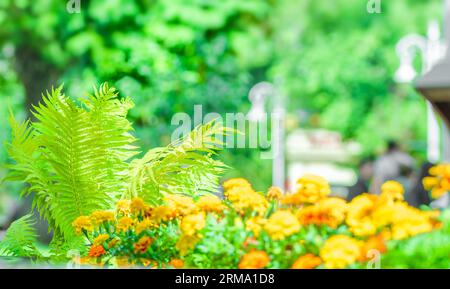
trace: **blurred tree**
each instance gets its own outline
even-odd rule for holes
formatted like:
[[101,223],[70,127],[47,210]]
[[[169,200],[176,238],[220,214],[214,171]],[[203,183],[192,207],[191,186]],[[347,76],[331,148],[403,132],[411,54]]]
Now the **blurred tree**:
[[[263,78],[272,56],[272,46],[269,40],[271,29],[266,21],[273,5],[271,0],[229,0],[215,1],[193,0],[150,1],[144,0],[100,0],[80,1],[80,13],[70,13],[66,8],[67,1],[53,0],[1,0],[0,5],[0,47],[12,47],[14,52],[12,73],[23,87],[27,109],[39,101],[41,92],[53,86],[65,82],[65,89],[69,95],[77,96],[104,81],[116,86],[122,93],[133,97],[137,105],[129,114],[137,126],[136,133],[144,147],[169,143],[172,129],[170,125],[171,116],[177,112],[192,113],[195,104],[202,104],[204,113],[213,112],[238,112],[242,109],[246,110],[248,89],[255,82]],[[247,152],[241,152],[241,157],[231,158],[226,156],[228,164],[234,167],[246,158]]]
[[[371,153],[382,150],[386,140],[392,138],[408,144],[413,140],[422,140],[422,155],[425,149],[426,110],[424,100],[412,89],[396,89],[393,76],[399,64],[394,47],[401,37],[409,33],[426,33],[428,21],[441,19],[443,4],[442,0],[402,0],[382,2],[382,14],[369,14],[366,9],[367,1],[353,0],[338,0],[333,2],[308,0],[300,1],[282,0],[274,20],[274,34],[278,39],[275,49],[277,56],[271,74],[283,77],[286,93],[290,96],[291,108],[307,110],[311,116],[318,116],[318,123],[314,123],[315,117],[308,123],[303,125],[318,126],[341,132],[345,138],[353,138],[363,144],[364,153]],[[302,17],[297,16],[302,12]]]

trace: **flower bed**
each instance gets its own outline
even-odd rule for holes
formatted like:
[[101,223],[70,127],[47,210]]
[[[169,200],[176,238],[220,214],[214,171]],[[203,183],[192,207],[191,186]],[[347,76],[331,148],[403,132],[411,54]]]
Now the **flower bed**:
[[441,227],[438,211],[424,211],[408,206],[403,199],[403,187],[393,180],[383,184],[381,196],[365,194],[357,197],[348,203],[340,198],[328,197],[330,188],[327,182],[320,177],[307,175],[298,180],[298,190],[292,194],[283,195],[279,188],[271,187],[266,194],[254,191],[251,185],[245,179],[233,179],[223,183],[225,200],[212,195],[207,195],[196,198],[180,195],[167,195],[162,206],[149,206],[139,198],[118,201],[116,211],[97,211],[88,216],[81,216],[72,223],[77,232],[85,236],[90,248],[79,261],[83,264],[110,266],[137,266],[169,268],[325,268],[365,267],[368,261],[370,266],[379,261],[379,255],[388,251],[389,243],[396,244],[419,234],[428,233]]

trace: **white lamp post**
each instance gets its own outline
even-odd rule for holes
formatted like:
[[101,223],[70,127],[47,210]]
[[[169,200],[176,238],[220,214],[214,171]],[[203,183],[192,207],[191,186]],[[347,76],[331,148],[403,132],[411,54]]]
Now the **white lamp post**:
[[268,82],[260,82],[252,87],[249,92],[249,99],[252,105],[247,115],[248,121],[260,122],[268,119],[266,110],[265,108],[267,100],[271,100],[272,106],[271,115],[273,124],[271,134],[272,170],[272,185],[279,187],[284,191],[285,189],[285,168],[284,125],[285,113],[283,97],[278,92],[275,88],[274,85]]
[[[445,55],[446,45],[440,38],[440,32],[439,25],[436,21],[429,23],[427,37],[416,34],[407,35],[400,40],[395,48],[400,59],[400,66],[395,75],[395,80],[400,83],[409,83],[418,75],[413,66],[414,55],[419,51],[422,55],[423,66],[422,73],[423,74],[427,72]],[[432,107],[431,103],[427,100],[427,157],[430,162],[434,163],[440,160],[440,128],[435,114]]]

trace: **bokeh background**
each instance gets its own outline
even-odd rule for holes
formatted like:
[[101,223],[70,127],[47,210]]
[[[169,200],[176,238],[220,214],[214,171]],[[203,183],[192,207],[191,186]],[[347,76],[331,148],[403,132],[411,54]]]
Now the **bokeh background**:
[[[430,20],[442,21],[443,5],[442,0],[410,0],[382,1],[382,14],[371,14],[366,11],[367,0],[342,0],[328,1],[306,0],[222,0],[218,1],[196,0],[81,0],[80,13],[68,13],[65,0],[0,0],[0,163],[0,177],[5,175],[8,160],[4,143],[9,137],[8,112],[11,108],[17,118],[26,118],[28,109],[39,101],[42,90],[63,84],[67,95],[81,97],[106,80],[123,94],[131,96],[136,104],[130,115],[134,123],[139,144],[145,148],[168,144],[173,128],[169,122],[176,112],[192,113],[195,104],[202,104],[205,112],[249,112],[248,91],[258,81],[276,81],[287,100],[287,137],[300,129],[311,131],[325,131],[344,143],[357,144],[358,150],[339,165],[354,171],[360,159],[382,153],[388,140],[395,140],[419,162],[426,159],[426,104],[410,85],[398,85],[393,79],[400,62],[394,48],[400,38],[409,33],[425,34]],[[261,159],[259,149],[230,149],[222,152],[219,157],[232,168],[225,177],[246,176],[260,191],[271,185],[271,161]],[[4,181],[0,186],[0,225],[17,204],[21,187]],[[421,59],[417,57],[415,67],[420,70]],[[293,161],[287,153],[287,164]]]

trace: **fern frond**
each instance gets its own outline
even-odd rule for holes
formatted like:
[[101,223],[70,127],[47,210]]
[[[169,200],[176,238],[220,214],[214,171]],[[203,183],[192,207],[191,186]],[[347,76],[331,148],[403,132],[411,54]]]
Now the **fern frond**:
[[150,150],[140,159],[133,160],[130,166],[130,183],[128,192],[129,197],[136,196],[140,196],[149,203],[158,204],[166,193],[192,195],[210,193],[216,191],[218,185],[219,177],[227,167],[221,162],[213,159],[212,157],[222,145],[221,137],[227,134],[228,129],[223,127],[221,123],[211,122],[210,123],[196,127],[191,133],[182,139],[176,141],[164,148],[157,148]]
[[6,147],[9,155],[16,163],[7,165],[9,170],[5,180],[14,181],[24,181],[31,184],[22,191],[22,195],[27,195],[31,192],[34,192],[36,196],[33,203],[33,208],[37,207],[42,217],[47,218],[51,224],[51,217],[49,211],[49,205],[51,201],[51,196],[48,190],[50,183],[46,176],[49,174],[50,167],[42,160],[41,152],[39,152],[39,144],[35,137],[35,131],[28,120],[20,123],[16,121],[11,112],[9,120],[12,131],[12,141]]
[[0,255],[5,256],[33,257],[37,257],[41,256],[35,245],[37,241],[37,235],[34,226],[33,217],[30,213],[17,220],[12,223],[6,232],[4,238],[0,242]]
[[[87,215],[96,210],[109,208],[117,196],[123,194],[126,188],[126,178],[128,167],[128,161],[136,152],[132,144],[136,140],[129,133],[131,125],[126,118],[127,111],[134,105],[129,99],[119,100],[116,91],[104,84],[100,89],[79,104],[64,95],[61,87],[53,90],[42,96],[42,102],[34,108],[33,113],[37,121],[29,123],[29,133],[23,131],[28,122],[17,126],[10,146],[10,154],[16,162],[12,167],[12,174],[31,184],[26,193],[35,192],[34,204],[56,231],[60,231],[69,240],[74,234],[71,224],[79,215]],[[32,161],[19,157],[27,151],[28,147],[33,148],[35,157]],[[17,147],[17,143],[24,143]]]

